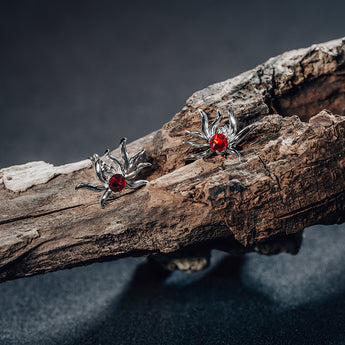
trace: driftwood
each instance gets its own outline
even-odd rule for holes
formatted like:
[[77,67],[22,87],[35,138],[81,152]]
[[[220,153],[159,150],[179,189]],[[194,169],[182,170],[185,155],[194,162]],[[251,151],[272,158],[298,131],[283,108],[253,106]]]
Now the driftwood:
[[[142,175],[151,182],[139,190],[125,190],[117,197],[110,198],[103,210],[98,205],[99,194],[85,190],[75,191],[74,187],[81,182],[97,182],[89,160],[56,168],[44,162],[35,162],[0,170],[0,281],[127,256],[149,256],[161,261],[169,268],[196,270],[207,265],[211,249],[220,249],[236,254],[254,250],[268,254],[283,252],[297,253],[303,229],[314,224],[330,224],[344,222],[345,170],[345,116],[345,39],[330,42],[285,53],[245,73],[197,92],[187,101],[186,106],[161,129],[128,145],[129,152],[133,153],[144,146],[147,152],[145,159],[153,165]],[[256,122],[256,127],[247,137],[240,150],[244,158],[242,163],[232,156],[215,156],[186,164],[185,158],[193,150],[182,142],[186,139],[185,129],[200,131],[199,107],[214,118],[217,109],[225,112],[231,107],[241,127]],[[116,149],[113,155],[120,155]]]

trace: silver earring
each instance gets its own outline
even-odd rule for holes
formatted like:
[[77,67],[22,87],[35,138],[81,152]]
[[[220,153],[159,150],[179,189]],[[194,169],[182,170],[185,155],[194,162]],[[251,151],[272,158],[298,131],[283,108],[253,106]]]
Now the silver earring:
[[111,155],[109,150],[105,150],[105,157],[110,163],[103,160],[96,154],[89,158],[93,162],[96,175],[102,184],[100,185],[96,185],[88,183],[81,183],[75,187],[76,190],[84,188],[94,191],[104,191],[104,192],[100,199],[100,205],[103,209],[105,200],[111,195],[112,192],[117,193],[121,192],[125,187],[132,188],[136,188],[146,184],[148,180],[138,180],[134,181],[134,179],[140,171],[144,168],[151,166],[151,163],[146,162],[137,164],[138,162],[143,155],[145,151],[142,150],[135,154],[133,157],[129,158],[126,147],[127,138],[122,138],[120,144],[122,158],[122,162],[117,158]]
[[205,151],[195,154],[190,155],[185,159],[189,160],[193,160],[204,157],[208,157],[214,152],[217,154],[224,154],[230,153],[235,155],[241,160],[241,155],[236,149],[236,147],[239,143],[254,127],[254,125],[249,125],[237,133],[237,122],[231,110],[228,110],[228,120],[224,126],[218,127],[222,118],[222,114],[218,109],[217,113],[217,117],[213,123],[209,126],[208,123],[208,115],[203,110],[199,109],[198,110],[201,116],[202,124],[202,133],[186,130],[187,133],[204,141],[207,143],[198,143],[190,141],[183,142],[197,148],[205,149]]

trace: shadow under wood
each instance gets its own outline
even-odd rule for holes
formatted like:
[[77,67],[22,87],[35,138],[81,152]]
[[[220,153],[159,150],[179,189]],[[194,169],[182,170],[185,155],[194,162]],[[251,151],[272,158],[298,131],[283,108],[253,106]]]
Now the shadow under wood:
[[197,280],[187,285],[181,286],[165,284],[166,273],[150,262],[139,266],[130,285],[119,302],[115,302],[106,309],[94,327],[79,337],[68,341],[64,344],[82,344],[109,343],[109,339],[122,344],[136,344],[140,343],[151,344],[224,344],[268,344],[321,344],[331,341],[342,341],[344,335],[343,324],[345,317],[345,289],[323,300],[312,301],[292,308],[280,309],[279,304],[266,296],[254,287],[248,287],[242,282],[241,269],[244,259],[227,257]]

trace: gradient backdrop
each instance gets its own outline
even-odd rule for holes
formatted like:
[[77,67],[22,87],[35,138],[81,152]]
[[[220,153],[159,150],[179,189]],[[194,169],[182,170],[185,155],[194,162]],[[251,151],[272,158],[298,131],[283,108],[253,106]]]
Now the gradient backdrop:
[[[282,52],[345,36],[345,1],[200,1],[0,1],[0,168],[33,160],[44,160],[58,165],[84,159],[94,152],[102,153],[106,147],[115,148],[123,134],[131,141],[159,128],[183,107],[185,100],[195,91],[243,72]],[[345,225],[307,228],[304,243],[298,256],[280,254],[271,258],[249,253],[243,260],[230,259],[223,253],[215,252],[210,269],[192,275],[176,272],[169,276],[146,264],[145,259],[131,258],[22,279],[0,285],[0,344],[213,344],[345,344]]]

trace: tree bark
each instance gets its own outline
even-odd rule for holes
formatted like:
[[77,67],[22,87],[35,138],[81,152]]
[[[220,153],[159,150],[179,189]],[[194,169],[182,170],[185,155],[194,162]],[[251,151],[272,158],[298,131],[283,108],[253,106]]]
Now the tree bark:
[[[195,93],[188,99],[184,108],[159,130],[128,145],[129,152],[133,153],[145,146],[146,160],[152,162],[152,169],[147,169],[143,176],[151,182],[137,190],[126,190],[111,198],[103,210],[98,205],[99,194],[86,190],[75,191],[73,187],[82,182],[97,182],[89,160],[58,167],[42,162],[35,162],[0,170],[0,281],[128,256],[150,256],[160,261],[170,269],[197,270],[207,266],[211,249],[220,249],[236,254],[254,250],[267,254],[282,252],[297,253],[301,240],[303,228],[316,224],[331,224],[344,222],[345,173],[345,143],[344,139],[345,123],[345,40],[341,39],[292,51],[270,59],[265,63],[234,78],[215,84]],[[242,163],[234,156],[214,156],[189,163],[184,159],[193,150],[182,142],[186,139],[185,129],[200,131],[201,121],[197,109],[203,109],[213,119],[218,109],[225,113],[230,106],[241,127],[253,123],[257,124],[241,145]],[[112,154],[120,156],[116,149]]]

